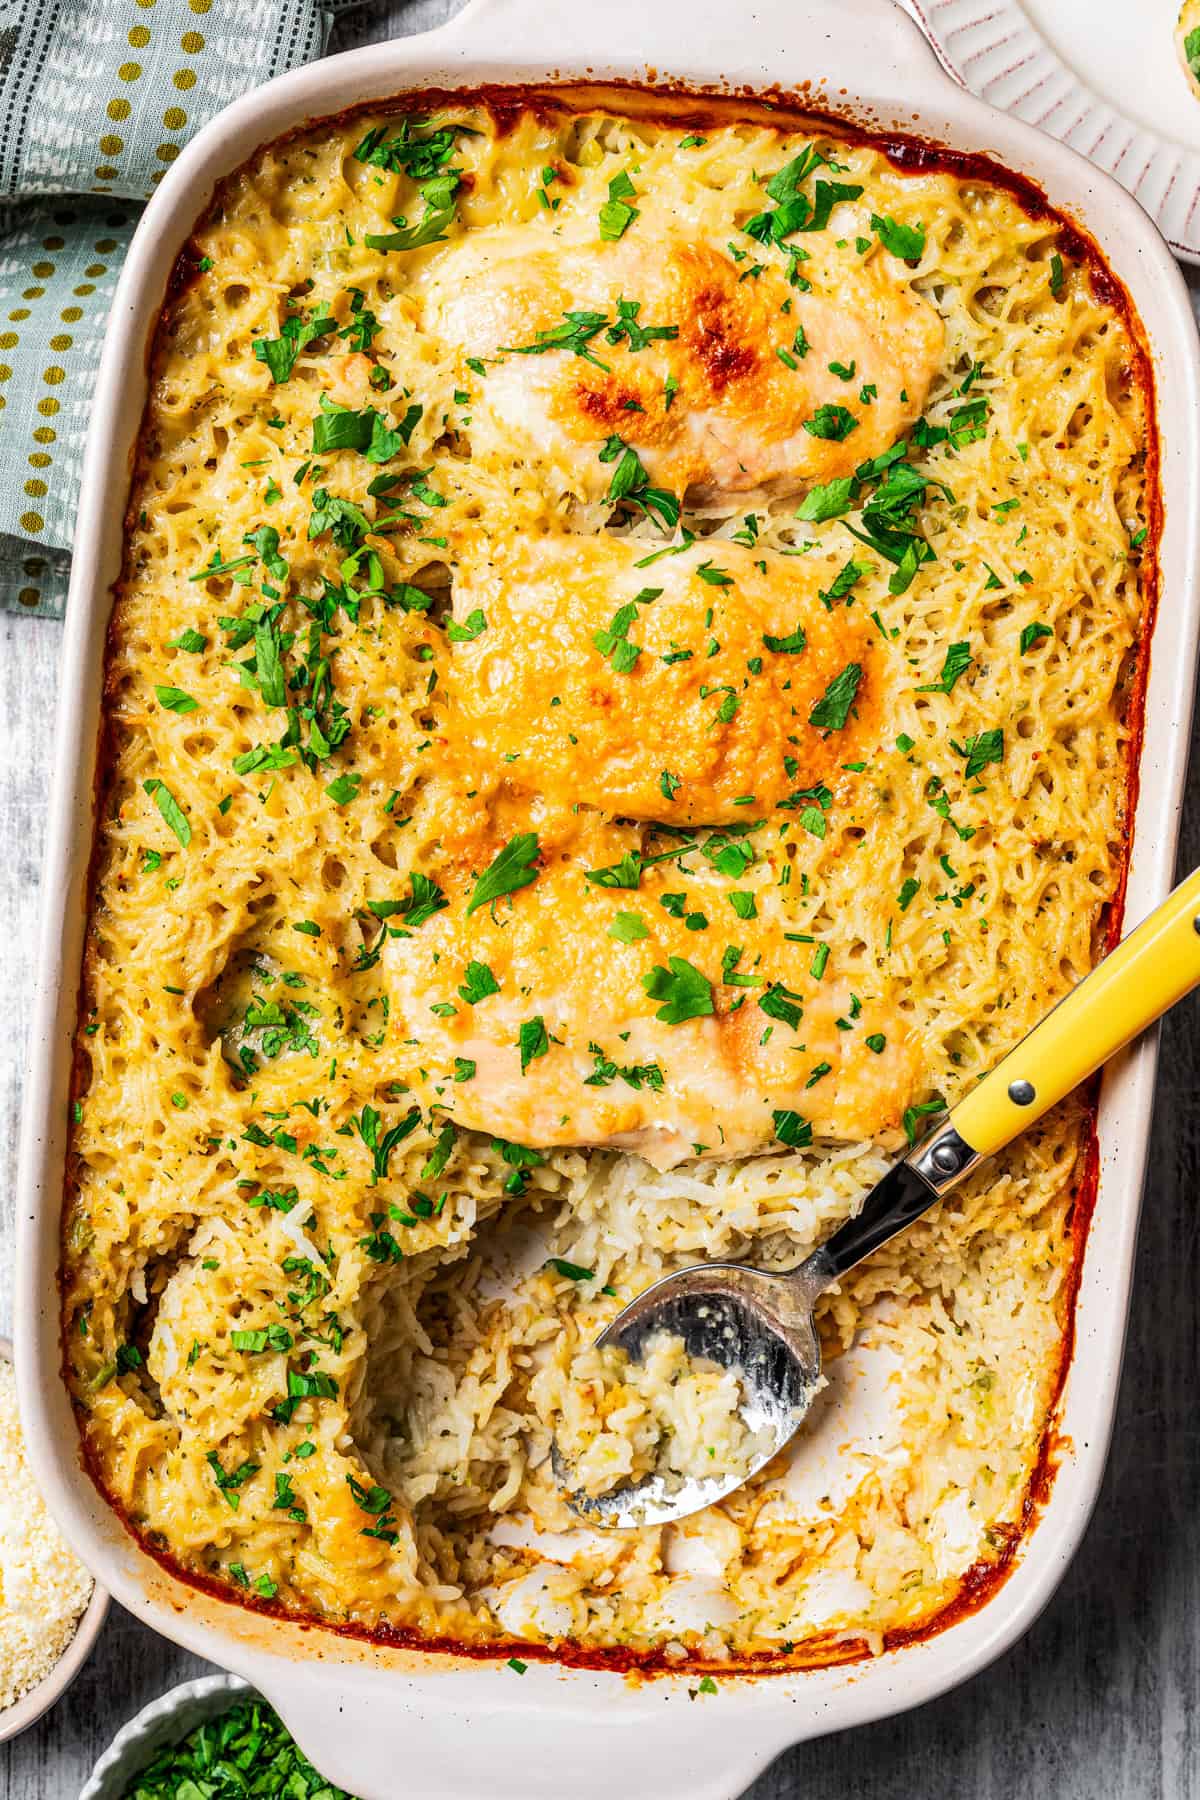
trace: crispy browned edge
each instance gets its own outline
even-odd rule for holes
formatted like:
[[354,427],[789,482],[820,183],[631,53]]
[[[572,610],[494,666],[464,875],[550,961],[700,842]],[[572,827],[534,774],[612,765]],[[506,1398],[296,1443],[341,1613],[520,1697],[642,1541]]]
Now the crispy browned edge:
[[[1131,728],[1122,818],[1135,817],[1151,642],[1159,598],[1158,551],[1162,528],[1157,411],[1153,367],[1144,330],[1130,296],[1090,233],[1053,205],[1038,182],[1004,168],[985,153],[966,153],[901,130],[813,104],[808,91],[727,92],[676,84],[568,81],[547,85],[494,85],[456,90],[428,88],[361,103],[338,114],[308,119],[272,143],[286,143],[321,126],[334,128],[373,112],[423,112],[449,105],[471,104],[490,112],[501,135],[528,109],[546,118],[613,107],[629,115],[697,130],[742,119],[871,145],[904,172],[942,171],[1007,190],[1028,216],[1054,226],[1060,253],[1087,269],[1093,292],[1121,317],[1134,350],[1131,374],[1145,402],[1147,535],[1142,559],[1145,604],[1135,661],[1125,692],[1126,718]],[[106,1487],[77,1402],[83,1468],[140,1547],[172,1578],[228,1604],[301,1626],[397,1649],[486,1661],[512,1657],[622,1673],[634,1679],[663,1675],[769,1675],[854,1663],[872,1656],[867,1640],[818,1636],[785,1651],[756,1652],[724,1661],[693,1653],[683,1662],[659,1649],[589,1647],[566,1641],[551,1645],[510,1637],[467,1643],[402,1627],[332,1622],[231,1590],[226,1584],[182,1568],[167,1549],[136,1523]],[[1012,1573],[1021,1546],[1047,1502],[1065,1444],[1057,1427],[1058,1409],[1074,1350],[1075,1306],[1098,1182],[1097,1079],[1089,1085],[1087,1140],[1071,1209],[1072,1261],[1066,1288],[1065,1329],[1047,1422],[1018,1523],[1004,1528],[1004,1543],[996,1561],[978,1561],[967,1570],[955,1597],[921,1621],[883,1634],[887,1651],[931,1637],[985,1605]],[[219,212],[231,184],[272,145],[265,145],[218,184],[174,263],[145,353],[150,379],[164,355],[172,307],[200,273],[194,233]],[[87,918],[92,919],[99,868],[99,823],[114,769],[114,735],[106,706],[101,715],[94,782],[95,828],[87,878]],[[1114,895],[1097,921],[1097,944],[1104,951],[1120,938],[1128,869],[1127,849]],[[150,403],[149,392],[131,468],[125,530],[127,543]],[[126,564],[113,588],[114,606],[106,637],[104,699],[109,700],[115,609],[129,575]],[[77,1030],[71,1086],[72,1103],[83,1093],[87,1057]],[[62,1307],[64,1247],[59,1269],[62,1378],[68,1385],[67,1322]],[[92,952],[85,944],[76,1019],[82,1023]],[[61,1223],[64,1228],[76,1157],[71,1147],[67,1160]]]

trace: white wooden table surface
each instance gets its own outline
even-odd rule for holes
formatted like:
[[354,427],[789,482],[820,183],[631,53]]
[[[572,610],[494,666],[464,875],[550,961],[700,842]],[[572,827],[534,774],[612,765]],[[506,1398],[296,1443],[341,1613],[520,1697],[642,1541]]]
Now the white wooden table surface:
[[[983,1675],[937,1704],[873,1727],[809,1744],[780,1759],[750,1791],[754,1800],[1026,1800],[1200,1800],[1200,1426],[1193,1383],[1200,1340],[1197,1288],[1200,1194],[1200,1001],[1192,1001],[1167,1022],[1125,1377],[1108,1477],[1087,1538],[1057,1596],[1024,1641]],[[59,627],[0,614],[0,1333],[10,1324],[12,1197],[24,1040],[32,981],[42,830],[50,765]],[[122,1723],[149,1700],[206,1667],[114,1608],[96,1653],[68,1696],[46,1720],[0,1752],[0,1800],[75,1800],[91,1765]],[[456,10],[456,0],[390,0],[343,18],[336,37],[340,46],[427,28]],[[1200,756],[1196,742],[1194,795],[1185,815],[1180,871],[1200,862]],[[1200,313],[1200,275],[1193,275],[1193,299]]]

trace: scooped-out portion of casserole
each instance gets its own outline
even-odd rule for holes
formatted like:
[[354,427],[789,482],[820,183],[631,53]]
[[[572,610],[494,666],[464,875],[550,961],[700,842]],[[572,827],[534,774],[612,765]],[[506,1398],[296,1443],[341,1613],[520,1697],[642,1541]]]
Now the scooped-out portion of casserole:
[[1093,965],[1119,908],[1157,523],[1151,388],[1137,321],[1094,245],[993,166],[750,103],[568,89],[409,96],[276,142],[224,183],[190,241],[159,321],[108,650],[102,769],[63,1238],[64,1355],[91,1471],[145,1546],[180,1571],[251,1605],[429,1643],[657,1666],[846,1658],[926,1627],[1005,1565],[1030,1516],[1061,1376],[1088,1208],[1089,1109],[1074,1098],[821,1302],[830,1386],[795,1446],[728,1500],[680,1526],[604,1535],[579,1526],[553,1484],[548,1447],[558,1433],[602,1486],[637,1468],[665,1429],[678,1468],[739,1455],[731,1393],[669,1351],[624,1377],[589,1348],[607,1319],[659,1274],[710,1256],[788,1267],[849,1214],[895,1155]]

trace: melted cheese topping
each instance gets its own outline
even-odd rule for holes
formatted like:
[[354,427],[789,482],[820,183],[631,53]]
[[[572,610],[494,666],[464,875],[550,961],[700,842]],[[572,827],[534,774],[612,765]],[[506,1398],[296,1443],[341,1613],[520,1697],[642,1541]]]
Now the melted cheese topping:
[[550,1477],[548,1447],[569,1403],[571,1361],[641,1286],[698,1256],[793,1262],[862,1202],[890,1146],[980,1075],[1087,969],[1124,857],[1128,684],[1143,626],[1146,416],[1135,343],[1058,226],[983,179],[898,171],[876,150],[737,115],[692,130],[574,97],[491,111],[469,99],[402,127],[402,111],[315,128],[266,149],[229,182],[195,236],[196,273],[162,315],[106,670],[107,761],[88,932],[62,1278],[69,1373],[91,1462],[110,1497],[183,1568],[320,1620],[471,1638],[728,1656],[790,1643],[811,1659],[930,1618],[1019,1531],[1061,1357],[1081,1109],[1069,1103],[822,1302],[829,1348],[864,1342],[893,1360],[879,1429],[858,1437],[817,1492],[775,1467],[681,1533],[576,1534]]
[[[451,654],[448,744],[469,772],[483,768],[561,808],[579,802],[625,817],[677,825],[735,825],[773,813],[794,795],[796,811],[822,782],[845,788],[841,764],[873,749],[885,709],[875,690],[888,678],[875,634],[862,612],[823,603],[846,560],[836,555],[795,560],[730,544],[699,544],[646,570],[640,542],[586,537],[555,537],[491,546],[461,562],[453,609],[460,625],[481,610],[488,627]],[[849,666],[857,671],[852,702],[837,731],[810,722],[830,686]]]

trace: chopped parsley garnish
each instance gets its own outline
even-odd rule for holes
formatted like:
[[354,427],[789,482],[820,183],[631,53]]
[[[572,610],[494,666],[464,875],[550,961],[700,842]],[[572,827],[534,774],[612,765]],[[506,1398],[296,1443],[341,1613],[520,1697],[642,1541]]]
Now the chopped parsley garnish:
[[199,704],[193,697],[177,687],[171,686],[156,685],[155,691],[159,704],[165,709],[180,714],[188,714],[197,710]]
[[673,955],[668,958],[668,967],[657,966],[642,977],[642,984],[650,999],[662,1002],[655,1015],[661,1022],[677,1024],[696,1017],[711,1016],[715,1011],[711,984],[703,974],[685,959]]
[[143,789],[152,799],[165,822],[185,849],[190,845],[192,832],[189,820],[173,794],[161,780],[154,778],[143,781]]
[[[367,909],[377,920],[386,921],[398,916],[404,920],[407,927],[414,928],[425,923],[448,905],[444,892],[435,881],[414,870],[408,877],[410,892],[404,899],[367,901]],[[407,931],[391,926],[395,935],[408,935]]]
[[637,606],[631,603],[619,608],[606,628],[597,629],[593,634],[593,644],[610,662],[617,673],[627,674],[632,672],[642,652],[641,647],[628,641],[628,632],[637,617]]
[[348,773],[336,777],[325,785],[325,793],[339,807],[351,803],[357,796],[362,777],[357,773]]
[[825,403],[820,406],[808,420],[804,421],[803,429],[813,436],[823,440],[842,441],[858,428],[859,420],[844,406]]
[[902,260],[917,261],[925,249],[926,233],[924,225],[909,226],[901,223],[889,216],[882,216],[872,213],[870,222],[885,249]]
[[674,531],[680,520],[680,501],[667,490],[651,487],[649,476],[636,452],[626,445],[623,439],[614,433],[606,441],[599,454],[602,463],[617,463],[605,499],[611,502],[628,501],[656,520],[665,531]]
[[500,850],[487,870],[478,878],[466,908],[467,916],[479,908],[507,894],[511,894],[533,882],[538,872],[539,841],[536,833],[528,832],[516,835]]
[[678,338],[678,327],[674,325],[641,325],[638,318],[642,303],[618,297],[617,304],[617,319],[605,332],[606,341],[615,346],[624,338],[630,353],[642,352],[652,341],[669,341]]
[[637,196],[634,184],[626,171],[622,171],[609,182],[608,199],[601,207],[599,215],[600,238],[610,241],[618,240],[639,215],[639,209],[628,203]]
[[752,216],[741,228],[759,243],[780,245],[792,234],[818,231],[827,228],[834,205],[840,201],[857,199],[863,192],[861,185],[832,182],[824,179],[815,180],[812,198],[801,191],[801,184],[820,167],[831,167],[827,156],[810,143],[796,157],[777,171],[765,185],[765,191],[777,205]]
[[459,996],[465,1003],[473,1005],[490,996],[500,992],[500,987],[489,965],[476,960],[470,960],[467,966],[463,983],[457,990]]
[[888,584],[890,594],[906,592],[920,566],[933,559],[933,551],[914,526],[914,516],[931,486],[949,494],[942,484],[935,482],[903,460],[903,446],[898,445],[857,469],[851,484],[856,491],[867,480],[882,477],[862,509],[861,527],[846,525],[850,533],[895,566]]
[[214,1480],[231,1510],[238,1510],[240,1503],[240,1495],[237,1491],[259,1471],[260,1465],[250,1460],[245,1461],[232,1471],[226,1471],[215,1451],[209,1451],[205,1458],[212,1472]]
[[1040,639],[1054,636],[1051,628],[1039,620],[1023,627],[1020,636],[1020,651],[1022,655],[1026,654]]
[[787,654],[799,654],[805,650],[807,641],[805,631],[802,625],[798,625],[793,631],[783,636],[776,636],[769,634],[762,634],[762,641],[766,648],[776,653]]
[[617,863],[585,872],[586,879],[594,885],[602,887],[636,889],[639,885],[644,864],[640,853],[636,850],[625,853]]
[[364,1528],[362,1535],[379,1538],[388,1543],[396,1543],[397,1537],[390,1511],[393,1501],[390,1491],[375,1482],[367,1489],[352,1476],[348,1474],[346,1479],[354,1499],[361,1511],[375,1520],[375,1524],[369,1528]]
[[393,428],[375,407],[355,411],[332,402],[326,395],[321,395],[319,412],[313,421],[313,454],[324,455],[347,449],[362,453],[368,462],[380,464],[392,459],[409,443],[413,430],[423,415],[423,408],[418,404],[408,407],[399,425]]
[[829,683],[823,695],[812,707],[809,714],[809,723],[820,730],[839,730],[844,728],[855,700],[864,673],[860,664],[850,663]]
[[581,1266],[559,1257],[550,1257],[544,1267],[551,1268],[565,1279],[577,1282],[595,1280],[595,1271]]
[[368,248],[387,251],[403,251],[442,240],[456,213],[456,201],[463,171],[449,167],[457,135],[476,135],[471,128],[460,124],[444,125],[428,132],[421,129],[427,121],[405,118],[390,139],[385,125],[370,130],[353,153],[360,162],[404,174],[418,183],[426,209],[420,221],[412,226],[402,214],[391,221],[396,229],[387,234],[366,234],[364,241]]
[[589,348],[592,340],[604,329],[608,322],[607,314],[599,312],[582,310],[564,311],[564,325],[536,331],[534,343],[525,345],[504,345],[499,348],[507,354],[536,355],[559,349],[567,350],[607,372],[608,368]]
[[728,587],[733,585],[733,580],[727,572],[715,566],[710,559],[697,567],[695,572],[705,584],[720,587]]
[[389,1160],[395,1148],[409,1136],[420,1122],[421,1114],[415,1105],[394,1125],[381,1133],[382,1118],[377,1109],[365,1104],[360,1114],[352,1117],[350,1124],[372,1157],[372,1183],[387,1176]]
[[543,1017],[537,1015],[519,1025],[518,1044],[522,1074],[526,1073],[530,1062],[546,1055],[549,1050],[549,1039]]
[[984,768],[993,763],[1002,763],[1004,756],[1004,737],[1002,728],[994,728],[974,735],[967,739],[965,744],[960,745],[952,740],[952,749],[967,760],[963,778],[970,780],[981,774]]
[[812,1143],[812,1125],[794,1110],[773,1110],[774,1131],[776,1140],[790,1148],[804,1148]]
[[190,653],[200,653],[207,647],[208,638],[190,627],[181,632],[178,638],[168,641],[167,647]]
[[919,693],[951,693],[956,683],[974,660],[967,641],[951,643],[946,652],[941,672],[938,681],[920,686],[915,690]]
[[916,1143],[919,1132],[920,1121],[924,1118],[939,1114],[945,1110],[944,1101],[938,1097],[929,1101],[912,1106],[906,1109],[903,1115],[903,1125],[908,1143],[912,1145]]
[[795,1030],[799,1026],[803,1015],[801,996],[780,982],[770,984],[757,1001],[758,1008],[768,1017],[785,1023]]
[[481,609],[476,608],[468,616],[466,620],[460,623],[452,618],[446,623],[446,638],[453,643],[462,643],[471,642],[478,638],[487,628],[486,616]]
[[300,352],[314,341],[335,331],[337,322],[325,308],[320,308],[306,319],[300,312],[290,315],[283,323],[279,337],[275,339],[254,339],[252,346],[255,358],[267,365],[275,385],[286,383],[290,378]]
[[278,1323],[268,1327],[246,1330],[231,1330],[230,1341],[234,1349],[247,1354],[263,1354],[269,1352],[286,1352],[294,1346],[291,1332]]
[[664,1086],[664,1076],[658,1063],[639,1065],[620,1065],[605,1055],[600,1045],[589,1041],[588,1048],[594,1059],[594,1066],[591,1074],[584,1078],[584,1084],[593,1087],[605,1087],[618,1078],[637,1091],[645,1087],[661,1092]]

